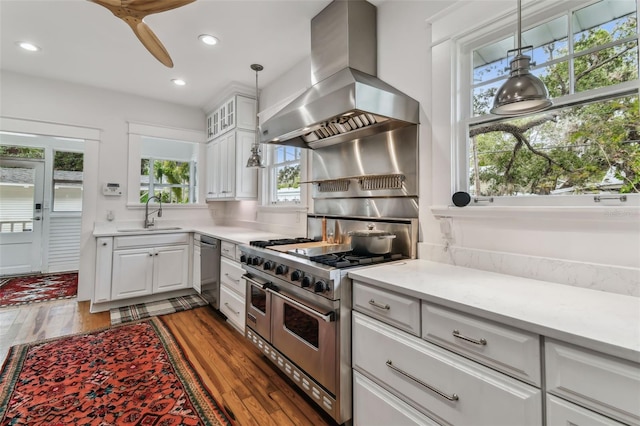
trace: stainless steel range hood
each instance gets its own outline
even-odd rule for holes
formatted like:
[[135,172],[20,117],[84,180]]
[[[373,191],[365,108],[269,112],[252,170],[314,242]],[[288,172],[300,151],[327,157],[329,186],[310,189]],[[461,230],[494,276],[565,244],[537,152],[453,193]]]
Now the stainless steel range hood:
[[260,126],[261,130],[261,142],[296,146],[315,149],[410,125],[419,123],[419,106],[418,102],[377,78],[377,44],[376,7],[364,0],[335,0],[311,20],[311,49],[312,87]]

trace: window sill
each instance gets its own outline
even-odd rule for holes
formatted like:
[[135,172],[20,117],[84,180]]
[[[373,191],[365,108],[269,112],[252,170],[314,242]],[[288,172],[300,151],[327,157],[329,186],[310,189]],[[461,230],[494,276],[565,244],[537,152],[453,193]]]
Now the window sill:
[[608,206],[603,206],[469,206],[465,207],[445,206],[431,206],[430,210],[436,218],[500,218],[539,219],[599,221],[638,222],[640,221],[640,206]]

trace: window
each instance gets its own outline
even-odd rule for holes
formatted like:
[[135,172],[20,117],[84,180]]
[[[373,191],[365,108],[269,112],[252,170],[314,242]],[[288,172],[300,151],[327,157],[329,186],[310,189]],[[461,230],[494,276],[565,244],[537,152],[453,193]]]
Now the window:
[[269,200],[271,204],[300,204],[302,199],[301,192],[301,171],[303,152],[302,148],[288,146],[272,145],[269,148],[268,174],[269,188]]
[[197,157],[199,144],[183,141],[165,139],[143,136],[141,142],[141,156],[139,173],[140,179],[139,199],[140,203],[146,203],[150,196],[160,197],[162,203],[173,204],[192,204],[197,202]]
[[151,194],[160,198],[163,203],[186,204],[195,202],[195,184],[192,184],[192,176],[196,176],[195,169],[195,162],[182,162],[170,160],[163,160],[151,158],[142,158],[141,162],[140,203],[146,203]]
[[78,212],[82,211],[83,171],[83,153],[59,151],[54,151],[53,178],[53,212]]
[[514,37],[497,37],[481,46],[466,45],[470,73],[468,118],[465,122],[467,149],[466,167],[461,168],[462,178],[471,194],[477,196],[519,196],[640,193],[640,138],[638,40],[638,20],[635,0],[601,0],[576,9],[562,11],[523,32],[522,46],[533,45],[529,54],[535,63],[531,71],[543,80],[554,101],[554,108],[543,112],[515,118],[499,118],[488,113],[496,92],[509,74],[505,69],[512,58],[506,58],[506,52],[514,46]]

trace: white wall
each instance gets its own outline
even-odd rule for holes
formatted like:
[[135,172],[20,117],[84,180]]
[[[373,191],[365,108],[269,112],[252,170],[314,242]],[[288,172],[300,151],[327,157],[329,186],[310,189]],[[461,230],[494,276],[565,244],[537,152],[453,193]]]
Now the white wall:
[[[431,207],[451,205],[453,185],[451,166],[455,97],[452,89],[456,73],[455,62],[451,60],[455,47],[454,43],[442,42],[444,33],[458,32],[463,33],[473,26],[480,25],[480,16],[486,7],[493,7],[489,20],[512,13],[516,3],[510,1],[458,2],[435,1],[423,2],[388,0],[378,4],[378,77],[418,100],[421,104],[419,153],[420,157],[420,257],[467,266],[635,295],[640,294],[640,223],[635,212],[622,217],[614,212],[608,215],[589,215],[579,217],[530,214],[521,216],[511,213],[495,217],[477,216],[447,218],[452,237],[446,242],[441,231],[440,222],[431,211]],[[261,111],[309,85],[309,63],[303,61],[276,82],[262,89]],[[436,20],[438,25],[431,26],[434,17],[441,17],[448,6],[455,10],[452,20]],[[433,83],[434,72],[453,76],[447,84]],[[438,44],[432,53],[432,40]]]
[[[95,242],[91,236],[94,221],[106,221],[107,210],[113,211],[117,221],[142,221],[143,211],[126,207],[127,196],[105,198],[100,191],[104,182],[118,182],[127,190],[128,137],[127,130],[129,121],[167,127],[204,131],[205,117],[201,109],[157,101],[121,93],[2,71],[0,75],[0,116],[38,122],[64,124],[100,130],[100,136],[97,151],[97,170],[90,170],[85,172],[85,199],[95,199],[95,205],[84,205],[80,267],[79,300],[90,299],[94,277]],[[164,211],[163,220],[211,221],[209,209],[168,209]],[[85,151],[85,160],[94,155]]]

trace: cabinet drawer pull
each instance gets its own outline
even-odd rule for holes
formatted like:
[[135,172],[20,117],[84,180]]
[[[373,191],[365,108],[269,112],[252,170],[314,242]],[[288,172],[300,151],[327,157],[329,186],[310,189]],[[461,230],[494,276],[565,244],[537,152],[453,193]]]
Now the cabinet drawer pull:
[[385,305],[375,302],[374,298],[369,301],[369,304],[375,307],[385,310],[390,310],[390,305],[387,304],[383,304]]
[[224,304],[230,311],[238,316],[239,316],[240,312],[233,310],[231,306],[230,306],[228,302],[225,302]]
[[241,280],[233,278],[230,274],[226,273],[224,275],[233,281],[239,284]]
[[487,344],[487,343],[486,339],[482,338],[479,340],[474,339],[460,334],[459,330],[455,329],[457,330],[453,330],[452,335],[456,338],[457,338],[473,343],[473,344],[483,346]]
[[416,382],[429,390],[446,399],[450,401],[458,401],[459,399],[457,394],[448,395],[434,387],[428,384],[408,373],[397,367],[393,365],[391,360],[388,360],[386,363],[387,366],[393,370],[399,373]]

